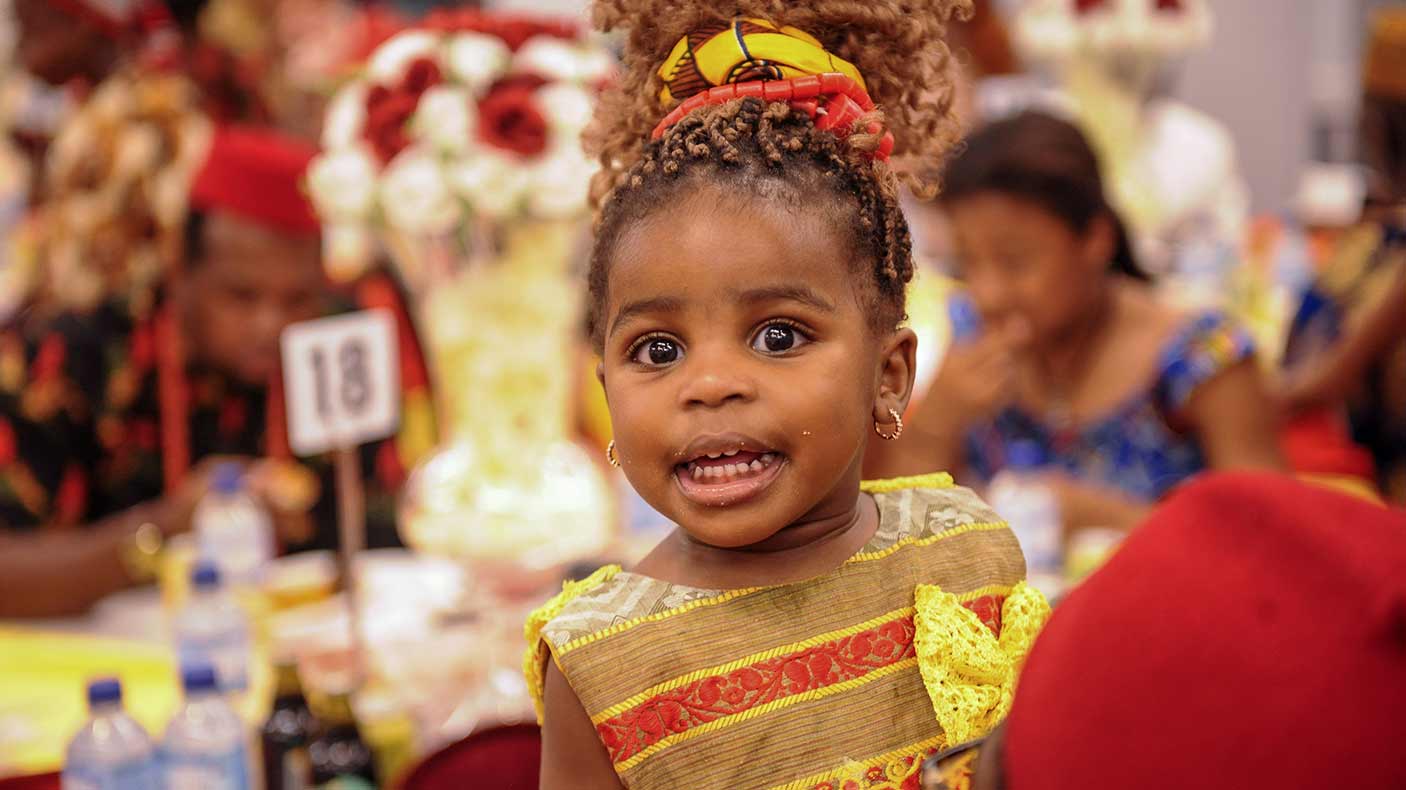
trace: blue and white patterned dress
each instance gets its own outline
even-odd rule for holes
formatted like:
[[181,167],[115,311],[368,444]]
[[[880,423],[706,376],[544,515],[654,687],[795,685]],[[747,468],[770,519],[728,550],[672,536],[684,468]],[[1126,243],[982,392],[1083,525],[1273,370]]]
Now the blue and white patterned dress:
[[969,470],[987,481],[1005,466],[1012,445],[1030,442],[1041,449],[1051,468],[1066,472],[1077,479],[1113,487],[1140,501],[1156,501],[1175,486],[1206,468],[1206,459],[1195,436],[1172,427],[1197,389],[1215,376],[1253,356],[1254,348],[1250,335],[1221,312],[1209,311],[1194,315],[1164,347],[1156,378],[1149,388],[1131,398],[1108,415],[1087,425],[1055,426],[1018,407],[1007,408],[989,422],[969,432],[966,447]]

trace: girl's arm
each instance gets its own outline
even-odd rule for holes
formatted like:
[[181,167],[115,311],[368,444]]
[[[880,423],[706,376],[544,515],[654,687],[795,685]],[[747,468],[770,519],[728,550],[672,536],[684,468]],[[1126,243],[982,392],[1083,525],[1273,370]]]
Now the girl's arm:
[[544,715],[540,783],[542,790],[569,788],[581,790],[622,790],[622,786],[605,749],[588,714],[554,662],[549,659],[546,669],[544,687]]
[[1279,441],[1280,416],[1271,399],[1254,359],[1247,359],[1221,372],[1198,387],[1187,402],[1185,414],[1200,443],[1210,468],[1218,470],[1249,469],[1272,471],[1288,471],[1281,453]]
[[1281,386],[1280,399],[1290,411],[1299,411],[1321,405],[1329,405],[1341,402],[1361,385],[1366,371],[1406,337],[1406,266],[1402,266],[1394,283],[1363,316],[1361,320],[1350,327],[1345,335],[1317,358],[1306,362],[1303,371],[1290,374]]
[[[1227,368],[1198,387],[1187,402],[1183,415],[1200,442],[1210,468],[1219,470],[1248,469],[1285,472],[1287,468],[1280,451],[1278,414],[1268,395],[1255,360],[1251,358]],[[1097,527],[1133,529],[1154,507],[1135,500],[1114,489],[1057,476],[1051,482],[1059,501],[1066,528]]]

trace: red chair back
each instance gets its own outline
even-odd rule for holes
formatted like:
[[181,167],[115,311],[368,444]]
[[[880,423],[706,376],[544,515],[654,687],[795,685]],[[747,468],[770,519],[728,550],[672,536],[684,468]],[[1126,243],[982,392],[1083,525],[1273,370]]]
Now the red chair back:
[[540,728],[533,723],[494,728],[477,732],[431,755],[407,775],[402,784],[403,790],[456,790],[467,787],[494,788],[498,790],[537,790],[539,782],[539,766],[541,750]]

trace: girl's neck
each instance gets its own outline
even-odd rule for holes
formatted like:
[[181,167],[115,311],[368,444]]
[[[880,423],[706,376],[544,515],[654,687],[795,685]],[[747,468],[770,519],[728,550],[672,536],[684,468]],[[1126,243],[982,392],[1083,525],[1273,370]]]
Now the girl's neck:
[[1114,320],[1117,299],[1116,284],[1110,283],[1098,291],[1078,314],[1077,320],[1031,357],[1044,382],[1063,382],[1071,386],[1082,378],[1090,361]]
[[743,547],[721,548],[697,541],[682,527],[670,538],[672,559],[655,567],[641,566],[641,571],[695,586],[719,589],[789,583],[815,577],[833,570],[870,541],[877,530],[879,519],[877,505],[868,494],[858,493],[849,506],[833,512],[816,512],[782,529],[763,541]]

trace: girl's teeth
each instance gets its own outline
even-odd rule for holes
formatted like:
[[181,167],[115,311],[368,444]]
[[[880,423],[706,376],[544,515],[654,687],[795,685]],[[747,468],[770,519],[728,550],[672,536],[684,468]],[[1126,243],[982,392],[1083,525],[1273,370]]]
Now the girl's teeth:
[[721,457],[721,453],[709,453],[708,456],[709,459],[717,459]]
[[[749,463],[741,462],[710,465],[705,465],[695,462],[687,464],[687,472],[694,481],[730,481],[737,478],[761,473],[776,462],[778,456],[774,453],[766,453],[756,458]],[[738,451],[731,451],[722,455],[734,457]],[[724,456],[709,454],[710,460]]]

